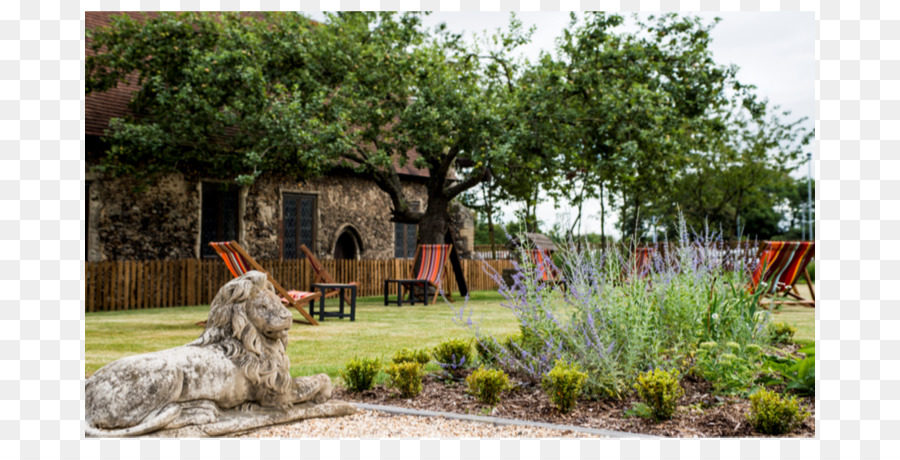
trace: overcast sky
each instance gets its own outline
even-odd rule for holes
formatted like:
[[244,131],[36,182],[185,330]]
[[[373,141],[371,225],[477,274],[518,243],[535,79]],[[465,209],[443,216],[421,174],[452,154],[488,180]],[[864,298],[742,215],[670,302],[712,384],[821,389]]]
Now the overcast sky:
[[[807,117],[807,127],[811,132],[814,127],[815,96],[814,91],[815,67],[814,47],[815,39],[815,22],[813,12],[731,13],[696,13],[708,23],[718,16],[723,20],[713,29],[711,47],[716,62],[722,65],[736,64],[739,68],[738,78],[742,83],[756,85],[758,96],[769,99],[770,103],[792,112],[791,120]],[[526,28],[537,26],[531,44],[521,52],[533,61],[542,50],[553,52],[555,39],[569,23],[569,12],[518,12],[517,16]],[[508,25],[509,13],[451,12],[434,12],[423,20],[429,28],[445,21],[451,31],[464,33],[469,38],[472,34],[504,28]],[[538,206],[538,219],[544,222],[548,228],[556,221],[566,222],[574,219],[574,214],[569,214],[565,205],[556,210],[553,202],[547,201]],[[599,233],[599,201],[585,204],[582,229],[583,233]],[[606,221],[607,234],[614,234],[615,216],[608,215]],[[505,207],[505,220],[510,222],[515,205]],[[800,177],[808,174],[805,166],[793,175]]]

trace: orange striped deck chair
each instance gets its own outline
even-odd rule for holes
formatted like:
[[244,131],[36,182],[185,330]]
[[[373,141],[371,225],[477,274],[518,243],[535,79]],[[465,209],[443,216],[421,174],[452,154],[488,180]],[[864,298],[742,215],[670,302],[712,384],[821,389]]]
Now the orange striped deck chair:
[[[432,303],[436,302],[437,296],[443,285],[444,268],[452,246],[448,245],[419,245],[417,249],[416,259],[420,260],[419,269],[415,279],[428,281],[428,285],[435,286],[435,291]],[[452,300],[450,293],[446,292],[447,297]],[[427,291],[422,295],[428,295]]]
[[633,268],[633,273],[641,277],[648,273],[652,268],[653,258],[656,252],[656,247],[638,247],[634,253]]
[[550,249],[531,249],[526,251],[527,254],[535,268],[539,280],[546,282],[562,284],[564,281],[560,278],[559,273],[553,263]]
[[[758,252],[759,264],[752,274],[750,289],[754,292],[764,283],[766,292],[763,297],[793,297],[795,301],[774,300],[766,303],[779,304],[797,304],[815,307],[815,295],[814,286],[807,270],[808,263],[814,258],[815,242],[790,242],[772,241],[762,243]],[[808,300],[801,297],[796,287],[800,273],[804,276],[808,284],[812,300]]]
[[[320,283],[327,284],[338,284],[331,275],[324,267],[321,263],[308,248],[305,244],[300,244],[299,249],[306,257],[310,264],[315,274],[314,279],[312,284]],[[325,298],[330,298],[338,295],[339,291],[338,289],[333,289],[325,294]],[[344,295],[344,299],[347,304],[351,304],[350,293],[345,291]],[[358,283],[356,282],[344,283],[354,285]]]
[[[222,258],[231,274],[236,278],[251,270],[256,270],[266,274],[268,279],[282,298],[282,302],[287,306],[297,309],[311,325],[318,325],[317,321],[307,312],[301,306],[320,297],[321,293],[316,293],[292,290],[287,291],[265,270],[235,241],[227,242],[210,242],[209,244],[218,254]],[[295,319],[294,322],[302,323],[302,321]]]

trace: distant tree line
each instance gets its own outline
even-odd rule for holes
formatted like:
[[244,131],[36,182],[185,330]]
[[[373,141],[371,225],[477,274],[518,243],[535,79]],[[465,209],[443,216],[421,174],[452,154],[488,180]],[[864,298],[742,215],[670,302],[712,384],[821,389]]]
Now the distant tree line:
[[[788,174],[806,159],[803,151],[814,133],[755,95],[753,87],[736,80],[737,67],[715,63],[709,48],[712,23],[673,14],[634,20],[636,27],[624,31],[623,16],[592,12],[573,19],[557,39],[554,53],[543,52],[535,62],[516,57],[516,49],[530,42],[532,34],[513,15],[507,28],[469,43],[443,26],[429,31],[416,13],[329,12],[320,24],[300,14],[164,13],[142,20],[118,16],[108,28],[87,31],[93,49],[86,62],[86,93],[106,91],[133,75],[142,84],[130,103],[135,115],[112,120],[104,138],[109,147],[96,170],[111,177],[127,175],[151,181],[170,171],[191,171],[250,184],[262,174],[277,173],[307,180],[339,167],[372,179],[391,199],[393,221],[419,224],[419,243],[442,242],[450,222],[449,203],[458,199],[482,215],[488,241],[495,240],[498,208],[516,202],[522,229],[537,231],[536,206],[544,195],[567,207],[575,217],[568,228],[557,229],[562,236],[574,235],[584,219],[583,203],[599,198],[601,224],[614,214],[624,238],[646,237],[654,217],[660,227],[671,228],[680,213],[698,229],[705,222],[731,236],[740,227],[761,237],[789,234],[799,221],[799,185]],[[410,163],[429,171],[427,207],[414,211],[404,195],[395,166]]]

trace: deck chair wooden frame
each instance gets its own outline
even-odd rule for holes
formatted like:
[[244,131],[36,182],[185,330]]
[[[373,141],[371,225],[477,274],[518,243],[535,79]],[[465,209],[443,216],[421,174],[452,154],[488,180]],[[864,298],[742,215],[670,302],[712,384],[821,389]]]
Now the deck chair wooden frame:
[[[785,304],[815,307],[815,293],[814,284],[808,272],[807,265],[814,260],[815,242],[777,242],[762,242],[757,252],[757,258],[759,265],[753,272],[750,287],[754,293],[764,281],[767,285],[767,292],[760,298],[762,306]],[[801,274],[807,282],[812,300],[804,299],[797,289],[796,285],[800,278]],[[796,300],[774,300],[779,295],[783,297],[790,297]],[[763,302],[763,298],[773,297],[769,302]]]
[[[314,255],[304,243],[299,246],[300,251],[305,255],[311,266],[315,274],[313,284],[319,283],[326,284],[341,284],[334,280],[331,274],[326,270],[322,264]],[[339,294],[340,290],[336,289],[328,291],[324,297],[327,298],[335,297]],[[349,292],[344,291],[344,300],[348,305],[352,303],[351,301]],[[343,284],[357,285],[356,281]]]
[[[222,257],[233,276],[237,277],[243,274],[236,271],[246,272],[249,269],[256,270],[266,274],[268,281],[270,281],[280,296],[286,301],[287,305],[299,311],[309,324],[315,326],[319,324],[302,306],[321,297],[321,293],[315,293],[296,300],[259,264],[235,241],[227,242],[213,242],[209,243],[221,258]],[[240,257],[243,261],[235,259],[229,260],[230,255],[225,252],[229,251]],[[299,323],[305,322],[295,319],[293,321]],[[237,271],[233,267],[237,264]]]
[[[435,286],[435,292],[433,297],[432,304],[436,302],[438,293],[442,290],[445,283],[446,272],[445,268],[452,246],[448,244],[440,245],[418,245],[416,251],[413,268],[415,272],[416,261],[420,261],[418,273],[414,273],[414,279],[427,281],[425,292],[424,291],[423,296],[428,295],[427,286]],[[444,248],[443,255],[439,264],[436,268],[437,272],[433,277],[421,277],[423,272],[432,271],[431,266],[434,262],[433,258],[427,266],[425,260],[419,258],[422,258],[425,250],[425,246],[438,246]],[[446,289],[445,296],[452,301],[452,294]],[[415,289],[411,289],[410,296],[414,295]]]

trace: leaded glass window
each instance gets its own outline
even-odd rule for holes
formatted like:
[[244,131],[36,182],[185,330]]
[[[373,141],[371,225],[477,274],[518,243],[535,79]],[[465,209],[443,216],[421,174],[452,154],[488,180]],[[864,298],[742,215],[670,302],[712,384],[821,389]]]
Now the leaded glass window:
[[284,231],[283,246],[283,257],[288,260],[303,257],[299,247],[302,243],[313,251],[315,239],[315,221],[316,195],[292,194],[283,194],[283,227]]
[[[415,258],[417,224],[399,223],[395,223],[395,258]],[[413,202],[409,204],[413,211],[418,211],[420,206],[419,202]]]

